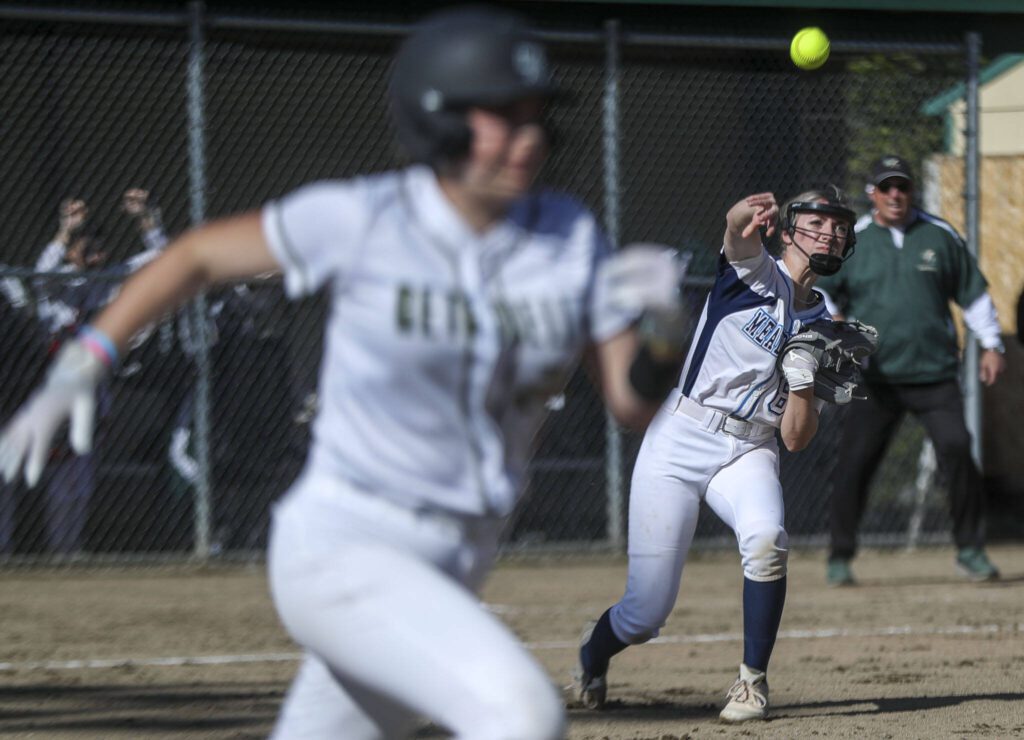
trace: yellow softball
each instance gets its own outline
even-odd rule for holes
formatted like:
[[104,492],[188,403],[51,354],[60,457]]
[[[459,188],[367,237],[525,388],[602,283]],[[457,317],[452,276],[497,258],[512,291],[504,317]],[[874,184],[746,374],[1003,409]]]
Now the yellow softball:
[[830,49],[830,42],[828,37],[819,27],[807,27],[796,33],[792,40],[790,50],[792,60],[800,69],[811,70],[821,67],[829,57]]

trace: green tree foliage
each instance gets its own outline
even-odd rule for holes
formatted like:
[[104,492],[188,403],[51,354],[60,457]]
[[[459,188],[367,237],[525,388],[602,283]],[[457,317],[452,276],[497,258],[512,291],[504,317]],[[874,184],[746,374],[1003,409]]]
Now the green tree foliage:
[[872,163],[879,155],[889,152],[899,154],[911,162],[917,173],[921,173],[924,161],[929,155],[943,151],[944,122],[941,116],[926,116],[920,110],[923,103],[964,79],[964,60],[960,57],[940,57],[905,54],[888,55],[873,54],[850,60],[847,65],[846,109],[849,138],[847,191],[853,194],[862,193],[866,176]]

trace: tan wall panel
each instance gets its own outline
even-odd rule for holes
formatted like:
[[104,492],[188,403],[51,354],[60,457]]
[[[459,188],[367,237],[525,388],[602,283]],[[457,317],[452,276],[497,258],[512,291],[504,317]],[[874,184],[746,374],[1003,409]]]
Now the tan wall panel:
[[[1016,305],[1024,283],[1024,155],[1009,157],[983,157],[981,169],[981,188],[980,265],[988,281],[1004,333],[1011,334],[1016,332]],[[962,235],[966,235],[963,201],[964,183],[962,158],[947,156],[937,156],[939,179],[939,194],[940,212],[936,214],[950,222]]]
[[[1024,63],[1018,65],[982,85],[979,97],[979,111],[980,151],[983,156],[1014,155],[1024,153]],[[952,117],[952,137],[948,144],[950,153],[962,157],[965,145],[965,115],[966,105],[962,98],[949,105],[946,115]]]
[[[1016,339],[1016,306],[1024,284],[1024,155],[1000,157],[983,157],[981,164],[981,184],[980,265],[987,279],[1007,345],[1008,370],[996,385],[983,391],[983,445],[986,475],[1000,495],[1024,495],[1024,431],[1019,419],[1024,410],[1024,353]],[[937,188],[941,210],[939,214],[964,234],[965,222],[963,202],[964,182],[963,160],[958,157],[938,155],[932,159],[937,166],[932,169],[938,176]]]

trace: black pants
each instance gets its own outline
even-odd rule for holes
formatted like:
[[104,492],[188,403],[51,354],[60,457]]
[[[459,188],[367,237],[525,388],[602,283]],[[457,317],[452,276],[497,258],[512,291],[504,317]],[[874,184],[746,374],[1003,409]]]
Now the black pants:
[[954,540],[957,548],[983,545],[982,525],[984,504],[981,476],[971,456],[971,441],[964,419],[963,399],[957,381],[948,381],[934,384],[914,385],[867,385],[868,400],[851,402],[845,417],[838,460],[834,473],[831,506],[831,558],[851,558],[855,554],[857,529],[865,509],[871,482],[891,439],[905,412],[910,411],[920,420],[934,445],[939,468],[947,481]]

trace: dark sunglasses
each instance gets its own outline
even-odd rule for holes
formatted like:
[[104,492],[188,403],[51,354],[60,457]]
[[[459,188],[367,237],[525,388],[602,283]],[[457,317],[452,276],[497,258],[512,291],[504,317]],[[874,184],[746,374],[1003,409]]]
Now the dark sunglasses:
[[892,188],[896,188],[900,193],[908,193],[912,187],[907,180],[886,180],[876,186],[879,191],[883,193],[888,193]]

